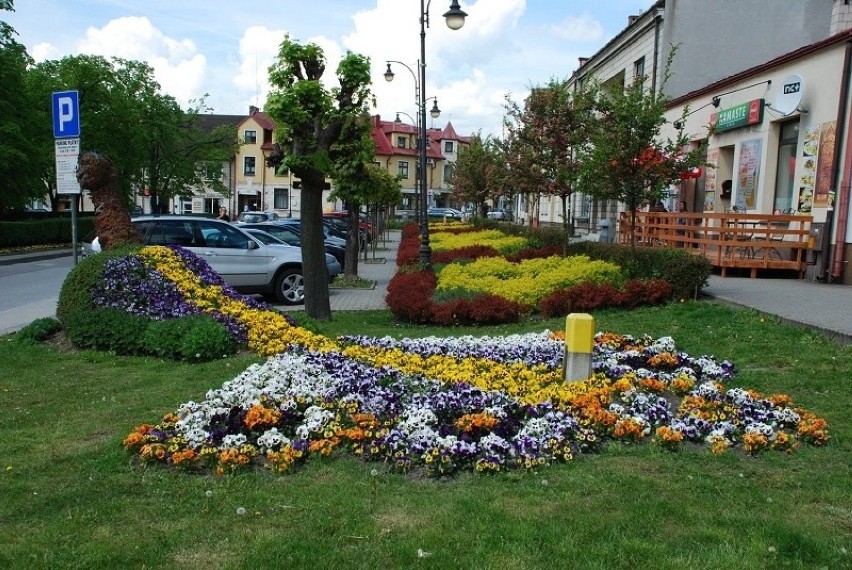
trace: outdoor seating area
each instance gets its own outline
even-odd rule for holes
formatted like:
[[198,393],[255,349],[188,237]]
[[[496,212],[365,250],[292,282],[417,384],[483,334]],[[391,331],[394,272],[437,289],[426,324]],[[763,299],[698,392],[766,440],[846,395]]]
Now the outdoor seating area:
[[[802,279],[808,263],[808,251],[814,247],[810,229],[813,219],[810,215],[740,213],[736,212],[712,213],[636,212],[633,233],[636,245],[640,247],[665,247],[684,248],[695,254],[705,256],[713,266],[721,269],[721,275],[725,277],[729,268],[744,268],[750,270],[750,277],[756,278],[760,269],[794,270]],[[618,243],[629,244],[631,239],[631,222],[629,213],[624,212],[618,221]]]

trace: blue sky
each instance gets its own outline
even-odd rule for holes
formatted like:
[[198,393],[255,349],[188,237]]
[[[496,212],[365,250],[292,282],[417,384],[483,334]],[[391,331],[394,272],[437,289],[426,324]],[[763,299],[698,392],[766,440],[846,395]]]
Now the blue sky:
[[[12,25],[29,52],[37,61],[84,53],[148,61],[163,89],[185,106],[207,93],[207,102],[217,114],[247,114],[249,105],[263,106],[267,92],[266,73],[285,34],[301,42],[314,41],[323,47],[332,69],[347,49],[370,57],[373,71],[373,91],[378,101],[374,112],[392,120],[397,111],[415,115],[414,77],[395,63],[396,79],[390,84],[383,79],[386,60],[400,60],[415,70],[420,56],[420,3],[416,0],[243,0],[238,2],[215,0],[15,0],[15,12],[0,12],[0,17]],[[426,33],[427,97],[436,96],[443,115],[429,125],[442,128],[449,119],[459,134],[499,134],[506,94],[520,102],[531,87],[572,74],[579,58],[593,54],[626,26],[628,16],[649,9],[654,0],[459,0],[469,17],[460,31],[448,30],[441,15],[449,8],[449,0],[433,0],[429,11],[431,24]]]

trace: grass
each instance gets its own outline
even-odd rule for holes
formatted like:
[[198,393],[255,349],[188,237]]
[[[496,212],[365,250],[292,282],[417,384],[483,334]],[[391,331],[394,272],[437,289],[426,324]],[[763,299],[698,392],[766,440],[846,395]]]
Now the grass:
[[[132,425],[156,421],[166,412],[233,377],[258,358],[241,357],[194,365],[88,352],[61,352],[49,346],[22,346],[0,337],[0,568],[484,568],[516,569],[562,567],[604,569],[852,568],[852,441],[848,405],[852,398],[852,350],[812,332],[789,326],[755,312],[707,303],[690,302],[662,307],[595,313],[597,329],[656,336],[673,335],[682,351],[731,359],[741,370],[735,384],[767,393],[782,392],[829,421],[832,439],[825,448],[802,448],[790,456],[774,453],[753,457],[735,453],[717,457],[700,448],[670,454],[650,445],[608,447],[603,453],[530,473],[511,473],[490,477],[467,474],[441,481],[387,473],[379,466],[344,457],[310,461],[306,467],[281,477],[262,471],[219,477],[136,467],[120,446]],[[511,333],[565,327],[563,318],[479,329],[399,326],[386,311],[337,313],[331,323],[313,323],[322,333],[409,336]]]

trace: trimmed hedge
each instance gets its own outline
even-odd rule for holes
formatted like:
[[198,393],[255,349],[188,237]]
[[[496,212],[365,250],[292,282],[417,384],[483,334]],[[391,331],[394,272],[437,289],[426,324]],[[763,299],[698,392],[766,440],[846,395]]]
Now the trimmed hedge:
[[[0,247],[19,247],[35,245],[52,245],[69,244],[72,240],[72,223],[70,215],[60,217],[47,217],[37,220],[11,221],[0,221]],[[77,221],[78,230],[77,234],[78,238],[94,233],[94,216],[78,216]]]

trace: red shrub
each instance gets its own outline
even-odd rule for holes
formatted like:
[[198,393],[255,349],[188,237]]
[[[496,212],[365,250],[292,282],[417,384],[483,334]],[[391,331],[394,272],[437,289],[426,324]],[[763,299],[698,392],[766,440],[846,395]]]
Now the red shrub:
[[646,304],[660,304],[672,296],[673,290],[670,284],[663,280],[653,279],[651,280],[629,280],[621,291],[609,283],[601,284],[586,282],[569,289],[562,289],[554,291],[539,302],[539,309],[544,316],[549,318],[568,315],[573,312],[590,311],[605,307],[618,306],[630,309]]
[[511,262],[516,263],[528,259],[534,259],[545,258],[555,256],[562,256],[562,246],[545,246],[540,248],[526,248],[512,255],[506,256],[506,259]]
[[444,326],[461,325],[486,325],[510,323],[518,322],[522,314],[526,312],[523,306],[515,302],[507,300],[498,296],[485,294],[469,298],[462,298],[434,305],[433,322]]
[[497,257],[501,254],[491,246],[474,245],[440,252],[433,252],[432,257],[433,263],[438,263],[445,264],[464,259],[473,260],[483,257]]
[[432,299],[437,282],[434,272],[430,271],[420,271],[411,273],[399,272],[392,278],[388,285],[388,292],[385,299],[390,310],[396,319],[417,323],[431,323],[431,316],[434,310]]

